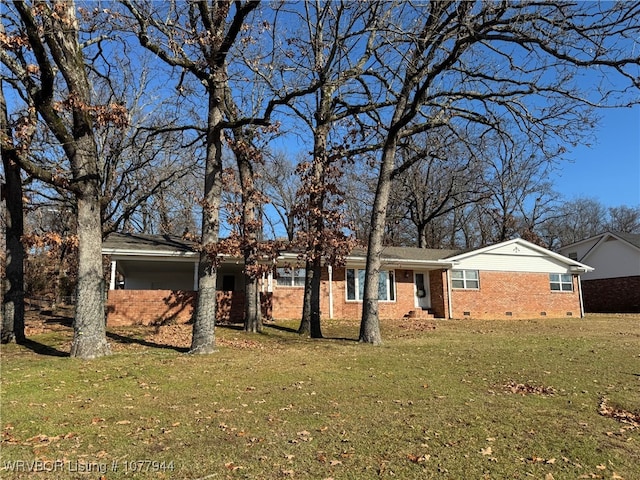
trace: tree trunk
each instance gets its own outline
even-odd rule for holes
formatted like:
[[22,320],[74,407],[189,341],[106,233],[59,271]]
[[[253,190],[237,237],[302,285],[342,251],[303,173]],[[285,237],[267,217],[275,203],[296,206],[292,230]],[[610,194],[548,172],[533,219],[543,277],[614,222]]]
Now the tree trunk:
[[0,343],[8,343],[14,341],[21,343],[25,341],[24,322],[24,260],[25,254],[21,239],[24,228],[22,178],[13,147],[9,142],[12,137],[12,133],[8,123],[8,118],[4,93],[0,82],[0,134],[5,137],[0,144],[0,148],[6,181],[0,202],[4,200],[7,208],[6,223],[6,262],[5,275],[0,286],[0,291],[3,295],[0,307],[0,313],[2,318],[0,334]]
[[2,157],[6,179],[6,183],[3,194],[7,206],[6,225],[6,265],[4,283],[2,291],[4,294],[1,308],[3,309],[1,337],[1,343],[8,343],[14,341],[21,343],[25,342],[24,319],[25,308],[24,303],[24,248],[21,241],[23,230],[22,180],[19,166],[9,158],[8,152],[2,151]]
[[379,276],[387,209],[392,184],[391,177],[395,160],[396,142],[393,138],[385,144],[382,154],[382,162],[371,217],[371,229],[369,237],[366,264],[366,270],[359,342],[377,345],[382,344],[379,322],[378,299],[379,292],[378,290]]
[[314,260],[307,260],[305,268],[305,287],[303,299],[303,309],[301,321],[298,331],[299,334],[309,336],[312,338],[322,338],[321,324],[320,295],[321,260],[319,257]]
[[70,356],[86,359],[91,359],[110,354],[110,348],[106,340],[106,323],[104,307],[105,281],[104,283],[101,249],[102,241],[100,210],[100,204],[97,192],[97,185],[90,185],[85,194],[77,198],[78,220],[77,232],[78,236],[78,278],[76,302],[76,311],[73,326],[74,334]]
[[224,96],[224,90],[220,81],[209,86],[209,104],[204,192],[204,197],[202,215],[202,249],[199,260],[198,277],[198,291],[190,353],[206,354],[215,352],[215,323],[217,304],[217,268],[216,247],[219,237],[219,216],[222,188],[222,150],[221,133],[219,126],[223,118],[219,103]]
[[308,221],[309,229],[306,242],[305,292],[301,322],[298,332],[302,334],[308,334],[313,338],[322,338],[321,327],[320,296],[320,281],[325,233],[325,219],[323,215],[325,204],[325,174],[329,159],[327,153],[328,138],[331,125],[326,120],[330,113],[331,104],[330,102],[333,90],[333,86],[325,86],[321,93],[321,100],[318,115],[318,122],[314,134],[314,146],[310,188],[309,192]]
[[[258,272],[256,268],[257,243],[262,232],[262,219],[256,215],[257,205],[261,201],[257,198],[252,163],[260,153],[252,146],[250,137],[244,133],[241,127],[233,130],[235,141],[235,153],[241,187],[242,209],[242,236],[245,277],[245,296],[244,331],[256,334],[262,330],[262,323],[258,282]],[[227,103],[232,102],[229,97]]]
[[260,294],[258,286],[258,279],[253,275],[245,274],[245,310],[244,331],[251,333],[258,333],[262,331],[262,321],[260,301]]

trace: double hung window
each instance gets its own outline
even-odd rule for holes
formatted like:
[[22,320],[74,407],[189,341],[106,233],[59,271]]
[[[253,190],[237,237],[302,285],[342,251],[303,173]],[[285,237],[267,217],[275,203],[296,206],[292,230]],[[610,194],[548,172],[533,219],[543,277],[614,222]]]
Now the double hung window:
[[299,287],[304,287],[305,281],[305,268],[289,268],[283,267],[277,269],[276,273],[277,277],[276,281],[278,286]]
[[476,270],[453,270],[451,277],[451,283],[453,288],[460,289],[479,289],[479,272]]
[[[346,269],[346,278],[347,300],[356,301],[362,301],[364,295],[365,269]],[[395,282],[394,271],[380,271],[378,279],[378,300],[383,301],[395,301]]]
[[573,280],[571,274],[553,274],[553,273],[549,275],[551,291],[573,292]]

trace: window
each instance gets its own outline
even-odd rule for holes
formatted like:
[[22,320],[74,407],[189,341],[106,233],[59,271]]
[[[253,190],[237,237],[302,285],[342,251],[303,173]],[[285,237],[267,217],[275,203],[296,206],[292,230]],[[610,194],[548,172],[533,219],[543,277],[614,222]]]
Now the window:
[[305,269],[301,268],[296,269],[288,268],[277,268],[276,274],[277,278],[277,286],[300,287],[304,287],[305,281]]
[[573,280],[572,275],[568,274],[549,274],[550,282],[550,287],[552,291],[560,291],[573,292]]
[[[365,270],[361,269],[346,269],[346,276],[347,300],[358,301],[362,301],[364,294]],[[380,271],[378,282],[378,300],[383,301],[395,301],[395,280],[393,271]]]
[[459,289],[479,289],[479,272],[476,270],[453,270],[452,273],[452,287]]

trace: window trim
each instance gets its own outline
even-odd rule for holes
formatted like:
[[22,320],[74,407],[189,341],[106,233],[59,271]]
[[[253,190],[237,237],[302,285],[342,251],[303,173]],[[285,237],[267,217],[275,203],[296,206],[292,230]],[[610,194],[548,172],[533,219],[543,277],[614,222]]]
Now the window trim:
[[[549,275],[550,291],[558,293],[570,293],[574,292],[573,281],[573,274],[551,273]],[[571,288],[567,289],[563,288],[563,286],[567,286],[567,285]],[[553,286],[558,285],[558,288],[554,289]],[[568,277],[568,281],[567,279],[562,277]],[[556,277],[556,279],[553,278]]]
[[[306,271],[304,268],[282,267],[276,267],[276,273],[275,278],[277,287],[290,288],[304,288],[306,276]],[[302,279],[302,284],[296,284],[294,279]],[[286,278],[287,283],[282,283],[280,282]],[[298,271],[298,275],[294,274]]]
[[[451,270],[451,285],[452,289],[461,290],[480,290],[480,279],[479,270],[463,269],[458,270]],[[462,286],[455,286],[454,283],[456,281],[462,281]],[[455,273],[461,273],[463,278],[455,278]],[[468,276],[468,272],[471,272],[475,273],[475,278]],[[476,286],[470,286],[471,282],[475,282]]]
[[[364,289],[364,283],[360,289],[360,276],[359,272],[362,272],[362,277],[364,280],[365,269],[353,267],[355,268],[345,268],[345,301],[354,303],[363,301],[359,292]],[[385,276],[386,295],[387,299],[382,299],[378,298],[378,302],[389,303],[397,303],[397,282],[394,268],[388,270],[380,270],[379,275],[387,274]],[[349,283],[348,279],[350,270],[354,272],[353,275],[354,298],[349,298]]]

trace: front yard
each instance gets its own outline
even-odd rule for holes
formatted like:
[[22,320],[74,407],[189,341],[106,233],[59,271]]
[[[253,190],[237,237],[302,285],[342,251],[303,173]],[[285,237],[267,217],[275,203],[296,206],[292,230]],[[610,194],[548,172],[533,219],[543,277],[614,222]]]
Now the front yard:
[[297,322],[282,322],[266,327],[263,335],[248,335],[230,326],[216,329],[219,351],[211,356],[185,356],[190,339],[190,326],[109,329],[114,355],[88,362],[63,357],[69,350],[71,331],[64,317],[31,329],[28,346],[2,346],[0,477],[10,479],[24,478],[88,479],[151,478],[357,479],[378,478],[521,479],[640,478],[640,316],[589,316],[584,319],[513,321],[450,321],[383,323],[384,346],[378,347],[357,344],[357,322],[324,322],[324,340],[309,340],[294,334]]

